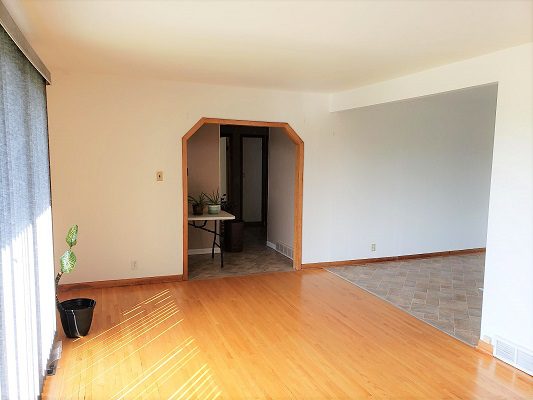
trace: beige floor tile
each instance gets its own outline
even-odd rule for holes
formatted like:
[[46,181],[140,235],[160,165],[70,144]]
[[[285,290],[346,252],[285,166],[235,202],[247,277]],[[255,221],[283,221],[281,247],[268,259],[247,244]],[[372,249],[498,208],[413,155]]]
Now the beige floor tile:
[[[220,269],[220,255],[216,253],[213,259],[210,254],[189,256],[189,279],[193,280],[198,279],[205,279],[270,272],[293,271],[292,260],[266,246],[266,234],[263,227],[246,227],[244,234],[244,244],[242,252],[224,252],[224,267]],[[376,284],[372,280],[370,284]]]
[[476,345],[479,339],[482,298],[482,286],[484,271],[484,254],[469,254],[464,255],[405,261],[330,268],[330,271],[384,299],[441,330],[471,345]]

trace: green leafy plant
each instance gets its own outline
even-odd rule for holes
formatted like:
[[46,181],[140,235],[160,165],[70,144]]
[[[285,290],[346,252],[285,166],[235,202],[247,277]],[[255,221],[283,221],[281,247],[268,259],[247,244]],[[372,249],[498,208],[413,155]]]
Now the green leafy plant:
[[59,281],[64,273],[69,273],[73,271],[76,265],[77,259],[75,254],[71,249],[77,244],[78,230],[78,225],[73,225],[68,231],[66,237],[66,242],[69,247],[60,258],[60,270],[56,276],[55,280],[56,292],[56,302],[59,307],[59,301],[57,293],[58,289]]
[[218,188],[215,193],[215,191],[213,191],[211,195],[204,194],[207,199],[209,205],[219,205],[221,204],[221,200]]
[[192,204],[193,207],[202,207],[206,205],[206,197],[204,193],[201,193],[197,196],[199,197],[195,197],[190,195],[188,197],[188,202]]

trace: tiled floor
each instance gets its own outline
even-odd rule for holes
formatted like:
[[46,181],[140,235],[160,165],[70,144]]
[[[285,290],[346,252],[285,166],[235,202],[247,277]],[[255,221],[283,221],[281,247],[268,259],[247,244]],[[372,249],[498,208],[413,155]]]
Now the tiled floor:
[[330,268],[329,271],[386,300],[422,320],[451,335],[471,345],[476,345],[480,334],[482,293],[485,253],[472,254],[369,264],[364,265]]
[[224,268],[220,269],[220,255],[216,253],[213,260],[210,254],[189,256],[189,280],[216,278],[228,276],[247,275],[256,273],[269,272],[292,271],[292,260],[271,249],[266,246],[266,234],[264,228],[246,226],[244,233],[244,248],[242,252],[224,252]]

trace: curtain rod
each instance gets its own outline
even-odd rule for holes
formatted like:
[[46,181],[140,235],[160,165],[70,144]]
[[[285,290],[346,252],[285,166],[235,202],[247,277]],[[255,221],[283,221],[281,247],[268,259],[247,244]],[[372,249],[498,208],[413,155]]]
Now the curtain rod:
[[26,39],[12,18],[2,1],[0,0],[0,24],[25,56],[42,76],[48,84],[51,84],[51,76],[50,72]]

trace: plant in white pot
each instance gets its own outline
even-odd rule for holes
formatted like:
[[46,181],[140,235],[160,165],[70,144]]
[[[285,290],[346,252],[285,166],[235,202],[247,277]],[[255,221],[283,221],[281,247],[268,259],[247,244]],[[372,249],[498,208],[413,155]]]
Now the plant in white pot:
[[76,265],[77,259],[75,254],[72,249],[77,244],[78,230],[78,225],[73,225],[69,230],[66,237],[66,242],[69,247],[60,258],[60,271],[55,278],[56,298],[56,305],[60,315],[62,326],[67,337],[72,338],[79,338],[87,335],[91,326],[94,308],[96,304],[95,300],[86,298],[76,298],[60,302],[58,296],[58,288],[59,282],[63,274],[72,272]]
[[220,213],[221,209],[221,199],[218,188],[215,193],[215,191],[213,191],[211,195],[204,194],[207,199],[208,205],[208,214],[216,214]]

